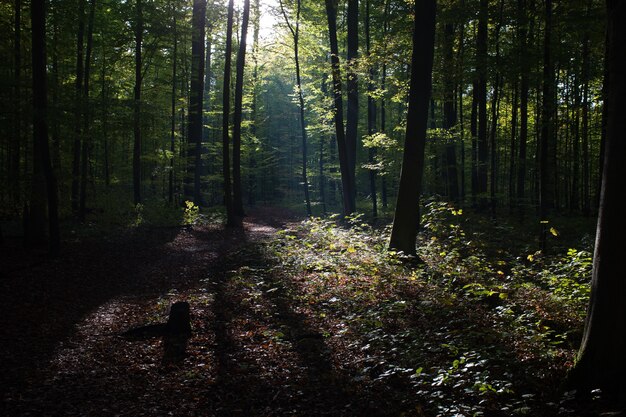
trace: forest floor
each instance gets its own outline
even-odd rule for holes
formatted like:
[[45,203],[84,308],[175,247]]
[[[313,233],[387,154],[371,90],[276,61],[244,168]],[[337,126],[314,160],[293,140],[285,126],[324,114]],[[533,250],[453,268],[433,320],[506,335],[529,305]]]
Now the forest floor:
[[[479,255],[464,267],[452,246],[468,243],[459,237],[447,246],[434,246],[437,236],[427,236],[431,252],[422,254],[426,264],[407,261],[382,249],[385,234],[355,220],[352,228],[344,228],[330,220],[299,221],[288,211],[277,209],[257,209],[246,218],[243,229],[224,228],[221,224],[200,224],[186,227],[138,228],[120,233],[67,240],[61,258],[53,260],[8,243],[0,255],[0,349],[2,406],[0,416],[300,416],[590,416],[607,409],[599,399],[581,402],[560,388],[577,346],[567,339],[579,338],[581,318],[537,293],[541,288],[508,285],[503,275],[516,275],[516,267],[500,262],[493,272]],[[182,300],[190,302],[193,333],[187,341],[185,357],[167,357],[163,339],[130,340],[120,336],[126,330],[146,324],[166,321],[170,304]],[[462,279],[468,268],[483,268],[501,282]],[[462,213],[439,207],[430,215],[457,215]],[[524,262],[537,262],[529,255]],[[456,268],[446,272],[442,265]]]

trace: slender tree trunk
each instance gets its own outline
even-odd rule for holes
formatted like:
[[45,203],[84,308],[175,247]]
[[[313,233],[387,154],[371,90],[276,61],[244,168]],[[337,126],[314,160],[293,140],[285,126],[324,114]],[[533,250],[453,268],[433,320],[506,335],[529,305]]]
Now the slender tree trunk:
[[204,201],[201,195],[201,151],[203,131],[203,123],[204,70],[205,50],[206,0],[193,0],[192,22],[191,79],[189,97],[188,130],[187,171],[185,186],[185,197],[191,199],[197,205],[203,205]]
[[480,0],[477,41],[476,51],[477,57],[477,89],[478,121],[477,144],[477,192],[480,196],[481,204],[479,205],[484,206],[484,199],[487,192],[487,156],[488,152],[487,145],[487,78],[488,70],[487,66],[488,56],[487,52],[488,28],[488,0]]
[[[460,130],[460,135],[461,153],[460,157],[461,161],[460,184],[460,199],[463,204],[465,202],[466,194],[466,174],[465,135],[464,116],[463,93],[465,87],[463,78],[465,49],[464,44],[465,26],[464,22],[462,22],[459,29],[459,42],[458,57],[457,61],[458,65],[458,107]],[[461,0],[460,6],[464,8],[465,6],[465,1]]]
[[555,186],[554,181],[554,163],[555,159],[554,146],[555,139],[553,136],[554,104],[553,100],[554,96],[554,67],[552,61],[551,43],[552,41],[552,0],[545,0],[545,20],[544,43],[543,90],[542,116],[541,129],[540,156],[540,219],[542,226],[541,235],[542,249],[545,249],[548,216],[549,212],[554,206],[554,190]]
[[579,80],[575,77],[573,84],[573,103],[571,129],[572,127],[572,161],[571,178],[572,178],[570,199],[569,204],[571,212],[580,208],[580,117],[581,97],[578,85]]
[[[259,78],[259,65],[258,63],[259,49],[260,15],[260,4],[259,0],[254,0],[253,5],[254,18],[253,41],[253,61],[252,92],[251,115],[251,122],[250,131],[253,143],[257,143],[257,98],[259,94],[258,90]],[[249,162],[248,189],[248,203],[250,206],[254,205],[256,200],[257,180],[257,165],[256,152],[249,152],[250,157]]]
[[351,205],[356,208],[356,151],[357,147],[359,106],[358,99],[358,77],[357,73],[358,57],[358,0],[347,0],[347,80],[346,84],[347,96],[346,129],[346,148],[350,174],[353,187],[349,196],[351,200]]
[[[51,162],[48,134],[47,113],[47,98],[46,49],[45,10],[46,4],[44,0],[33,0],[31,4],[32,50],[33,86],[33,104],[34,108],[33,131],[34,138],[33,171],[33,193],[40,193],[40,185],[35,183],[40,177],[44,179],[45,195],[47,199],[47,207],[49,238],[49,251],[52,256],[58,256],[60,247],[60,238],[58,216],[58,200],[56,180]],[[35,213],[31,211],[31,220]],[[45,214],[42,215],[45,223]]]
[[478,84],[475,79],[472,84],[472,102],[470,119],[471,145],[471,192],[472,206],[477,208],[477,197],[479,192],[478,179],[478,103]]
[[71,198],[72,209],[75,214],[78,214],[80,202],[80,163],[82,136],[81,122],[82,118],[83,105],[82,101],[83,91],[83,80],[84,68],[83,64],[84,44],[85,16],[85,6],[86,0],[79,0],[78,15],[77,45],[76,54],[76,71],[75,90],[74,139],[72,151],[73,156],[72,165],[72,175]]
[[140,204],[142,200],[141,193],[141,148],[142,144],[141,129],[141,100],[142,78],[142,54],[143,30],[143,21],[142,0],[136,0],[136,20],[134,25],[135,45],[135,73],[133,127],[134,137],[132,170],[133,172],[133,195],[135,204]]
[[509,210],[511,214],[515,206],[516,198],[515,188],[516,160],[516,150],[517,146],[516,142],[517,134],[518,112],[519,99],[518,76],[516,75],[512,86],[513,90],[513,96],[511,120],[511,129],[510,152],[509,181],[508,185],[509,203]]
[[[529,88],[530,66],[525,56],[528,43],[528,27],[529,21],[527,15],[526,4],[526,0],[518,0],[518,9],[520,24],[520,49],[519,54],[521,78],[520,85],[520,123],[517,182],[517,204],[521,214],[523,214],[524,208],[524,201],[526,197],[525,190],[527,163],[528,115]],[[534,8],[534,1],[531,8]]]
[[426,133],[434,51],[435,31],[436,0],[425,0],[415,3],[415,17],[413,33],[413,41],[412,68],[410,84],[406,136],[398,196],[389,247],[414,256],[417,234],[420,222],[419,213],[419,199],[422,186]]
[[227,218],[227,225],[231,227],[236,226],[239,224],[235,216],[232,197],[231,185],[230,162],[230,146],[229,127],[230,105],[231,58],[232,52],[232,36],[233,28],[234,0],[229,0],[228,7],[227,27],[224,70],[223,91],[222,147],[224,187],[224,200],[226,208]]
[[174,201],[174,166],[176,145],[175,141],[176,131],[176,103],[177,99],[176,90],[177,77],[178,47],[178,40],[177,17],[175,7],[175,2],[172,2],[172,27],[174,39],[173,39],[172,62],[171,104],[170,125],[170,147],[171,155],[169,163],[168,184],[168,200],[171,205]]
[[335,132],[336,137],[343,192],[343,211],[346,216],[356,211],[355,199],[350,197],[355,195],[354,178],[350,173],[350,166],[343,123],[343,105],[341,89],[341,79],[336,24],[336,0],[325,0],[328,21],[333,84]]
[[[496,219],[496,214],[497,202],[496,198],[497,172],[497,148],[496,144],[499,113],[499,105],[501,85],[503,83],[502,76],[498,70],[496,70],[491,111],[490,148],[491,155],[490,170],[490,201],[491,215],[492,219]],[[499,8],[499,19],[495,29],[495,43],[496,47],[495,64],[496,68],[499,68],[500,62],[500,32],[503,22],[503,16],[504,0],[501,0]]]
[[582,144],[583,162],[582,166],[583,188],[583,198],[582,211],[584,216],[589,216],[591,211],[591,183],[589,129],[589,43],[590,43],[588,30],[586,30],[584,35],[582,57],[582,85],[583,89],[582,94]]
[[[448,183],[448,195],[451,201],[458,203],[459,199],[459,190],[455,139],[451,139],[445,146],[445,152],[446,156],[445,160],[446,166],[445,170]],[[447,130],[453,129],[457,122],[457,117],[455,109],[454,74],[449,70],[443,73],[444,81],[444,102],[443,107],[444,119],[443,128]],[[444,68],[450,69],[454,67],[453,51],[454,35],[455,32],[453,23],[446,23],[444,26],[444,53],[443,51]]]
[[14,64],[14,80],[15,84],[13,92],[14,96],[13,106],[14,106],[13,116],[14,128],[13,134],[12,153],[10,157],[10,167],[9,171],[11,179],[11,193],[13,201],[17,206],[21,199],[20,182],[21,180],[20,169],[22,135],[22,113],[21,109],[22,105],[21,66],[22,66],[21,39],[21,22],[22,4],[21,0],[15,0],[14,5]]
[[110,184],[110,165],[108,131],[108,93],[106,87],[106,58],[103,47],[102,57],[101,80],[101,94],[103,103],[101,112],[102,128],[104,159],[103,163],[104,167],[105,186],[107,190],[109,190]]
[[[370,62],[368,86],[368,135],[373,135],[376,131],[376,104],[373,95],[375,88],[374,79],[375,81],[375,72],[373,64]],[[372,215],[375,219],[378,215],[376,181],[376,172],[373,168],[369,170],[370,188],[370,193],[372,201]],[[371,58],[371,50],[370,17],[370,6],[371,0],[366,0],[366,18],[365,22],[366,40],[366,46],[368,58]],[[370,147],[368,150],[368,159],[370,164],[375,164],[376,148]]]
[[[388,209],[387,175],[383,174],[381,177],[381,204],[384,209]],[[389,29],[389,14],[390,0],[386,0],[384,8],[383,38],[386,45]],[[386,102],[383,94],[381,101],[380,109],[381,115],[380,125],[381,133],[386,134]],[[386,92],[387,64],[385,59],[382,64],[381,87],[381,91]]]
[[79,202],[79,220],[84,221],[86,213],[86,193],[88,177],[89,159],[89,151],[91,143],[90,132],[90,122],[91,124],[89,97],[91,61],[92,48],[93,44],[93,35],[94,17],[96,5],[96,0],[91,0],[90,5],[87,32],[87,41],[84,65],[83,102],[83,119],[81,165],[80,191]]
[[239,50],[237,55],[236,72],[235,99],[233,129],[233,205],[235,215],[239,217],[244,217],[241,175],[241,132],[243,97],[243,89],[245,62],[246,44],[249,20],[250,0],[245,0],[241,26],[242,33],[239,46]]

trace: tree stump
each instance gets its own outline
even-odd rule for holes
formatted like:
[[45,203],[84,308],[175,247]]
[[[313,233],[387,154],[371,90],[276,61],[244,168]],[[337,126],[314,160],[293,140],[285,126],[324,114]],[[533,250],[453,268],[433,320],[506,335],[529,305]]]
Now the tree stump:
[[131,329],[121,334],[125,337],[136,339],[145,339],[157,337],[172,336],[191,336],[190,311],[190,306],[188,302],[181,301],[173,304],[170,309],[167,323],[151,324]]
[[174,335],[191,335],[190,312],[190,306],[188,302],[181,301],[173,304],[171,308],[166,326],[167,333]]

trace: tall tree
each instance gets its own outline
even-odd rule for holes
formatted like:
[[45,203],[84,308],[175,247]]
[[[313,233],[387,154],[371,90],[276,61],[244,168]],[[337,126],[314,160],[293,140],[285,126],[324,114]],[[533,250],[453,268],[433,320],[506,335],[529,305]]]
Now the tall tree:
[[93,46],[93,36],[94,18],[96,6],[96,0],[91,0],[90,5],[87,32],[87,41],[84,64],[84,79],[82,91],[83,103],[83,120],[82,139],[80,184],[79,205],[79,218],[84,221],[86,213],[86,193],[88,178],[89,156],[89,150],[91,145],[90,130],[91,123],[89,97],[91,65],[91,57]]
[[626,128],[626,109],[622,98],[626,96],[626,81],[623,76],[626,72],[626,65],[622,59],[626,54],[626,8],[620,0],[607,0],[608,32],[608,59],[606,63],[609,75],[610,87],[608,91],[608,112],[604,168],[592,274],[592,292],[581,346],[576,364],[570,376],[572,384],[583,391],[600,388],[604,394],[623,402],[626,398],[626,360],[624,356],[626,349],[626,285],[624,285],[623,260],[626,244],[623,234],[626,229],[626,218],[622,211],[623,189],[622,182],[626,175],[626,165],[624,161],[626,154],[626,142],[622,139]]
[[[47,199],[47,207],[49,238],[49,250],[52,256],[59,255],[60,239],[58,216],[58,201],[56,180],[52,166],[48,136],[47,111],[47,86],[46,55],[45,0],[32,0],[31,5],[32,53],[33,99],[33,136],[34,141],[33,154],[33,181],[39,181],[40,176],[45,178],[45,195]],[[39,193],[41,187],[37,184],[33,184],[33,193]],[[31,220],[35,213],[31,211]]]
[[300,123],[302,143],[302,180],[304,191],[305,202],[308,216],[312,215],[309,191],[309,185],[307,173],[307,137],[305,115],[305,105],[303,91],[301,81],[301,76],[299,52],[299,44],[301,4],[301,0],[297,0],[296,7],[296,15],[295,24],[291,24],[282,0],[279,0],[281,11],[285,20],[286,24],[292,35],[294,44],[294,58],[296,70],[296,90],[298,95]]
[[22,4],[20,0],[15,0],[14,5],[14,22],[13,69],[14,73],[13,106],[13,121],[14,125],[13,134],[12,153],[9,162],[9,175],[11,178],[11,191],[13,202],[17,204],[20,200],[20,167],[22,134],[22,110],[21,112],[22,101],[21,70],[22,62],[21,21]]
[[141,203],[141,148],[142,144],[141,129],[141,102],[142,80],[142,47],[144,27],[143,22],[143,9],[142,0],[136,0],[135,7],[135,20],[134,25],[135,47],[135,76],[133,118],[133,130],[134,136],[132,165],[133,177],[133,197],[135,205]]
[[481,195],[481,206],[484,205],[484,195],[487,191],[487,156],[488,152],[487,145],[487,91],[488,57],[487,47],[488,37],[488,0],[480,0],[479,10],[476,52],[477,90],[477,115],[478,119],[477,134],[477,193]]
[[177,18],[175,1],[171,1],[173,41],[172,52],[172,69],[171,92],[171,96],[170,131],[170,150],[171,154],[169,163],[168,184],[168,201],[173,204],[174,198],[174,158],[176,146],[176,109],[177,93],[178,47],[178,37]]
[[185,184],[185,197],[193,200],[196,205],[204,204],[201,194],[201,151],[203,131],[203,116],[205,44],[206,10],[207,0],[193,0],[192,21],[191,79],[189,97],[188,127],[187,172]]
[[344,130],[342,88],[340,65],[337,36],[337,24],[336,20],[337,10],[337,4],[336,0],[325,0],[327,19],[328,19],[329,35],[331,58],[331,65],[333,84],[335,133],[336,137],[343,192],[343,209],[344,215],[348,215],[356,211],[355,198],[355,187],[354,178],[351,174],[350,165],[350,161],[348,155],[348,148],[346,144],[346,136]]
[[235,96],[233,126],[233,207],[235,215],[239,217],[244,217],[241,172],[241,132],[243,101],[243,89],[248,26],[249,22],[250,4],[250,0],[245,0],[244,5],[241,28],[241,35],[238,54],[237,53],[236,73]]
[[542,248],[545,248],[546,235],[547,231],[548,213],[554,206],[555,192],[555,184],[556,140],[553,127],[554,119],[554,66],[552,60],[552,0],[545,0],[544,56],[543,71],[543,94],[541,125],[540,152],[540,208],[541,236]]
[[76,65],[74,117],[74,138],[72,151],[73,155],[72,164],[72,174],[71,197],[72,209],[74,213],[78,213],[80,201],[80,163],[82,136],[81,122],[82,118],[83,104],[82,106],[84,65],[83,64],[84,46],[85,14],[85,6],[86,0],[79,0],[78,5],[78,20],[76,58]]
[[222,136],[222,150],[223,170],[224,192],[224,200],[227,216],[227,225],[231,227],[239,225],[234,212],[231,183],[230,152],[230,136],[229,132],[230,102],[231,63],[232,47],[233,16],[234,12],[234,0],[229,0],[228,7],[224,70],[223,85],[223,95]]
[[358,131],[358,118],[359,114],[358,91],[358,76],[357,71],[358,61],[358,0],[348,0],[347,5],[347,77],[346,88],[347,100],[346,123],[346,148],[350,174],[353,187],[349,196],[351,200],[351,205],[356,206],[355,200],[356,196],[356,155]]
[[[371,0],[366,0],[366,16],[365,21],[366,43],[366,53],[369,59],[368,84],[368,112],[367,117],[368,131],[368,135],[373,135],[376,131],[376,102],[374,97],[375,85],[375,75],[374,65],[371,61],[372,56],[371,51],[371,35],[370,31],[371,21],[371,15],[370,11],[371,5]],[[373,168],[369,170],[370,188],[370,194],[372,201],[372,215],[375,219],[378,215],[376,185],[376,172]],[[368,156],[369,164],[374,164],[376,153],[376,147],[369,147],[368,152]]]
[[413,45],[406,135],[400,181],[394,219],[390,241],[390,247],[408,254],[415,254],[416,239],[420,222],[419,203],[424,167],[424,155],[429,102],[432,82],[431,77],[434,53],[436,4],[436,0],[425,0],[416,2],[414,12]]
[[[444,119],[442,128],[450,130],[456,125],[457,117],[455,108],[454,79],[452,70],[448,70],[443,73],[444,94],[443,113]],[[459,195],[456,149],[456,144],[454,139],[448,139],[445,148],[446,177],[448,182],[448,195],[452,201],[458,201]],[[444,26],[444,49],[443,56],[445,69],[449,69],[453,68],[454,24],[448,21]]]

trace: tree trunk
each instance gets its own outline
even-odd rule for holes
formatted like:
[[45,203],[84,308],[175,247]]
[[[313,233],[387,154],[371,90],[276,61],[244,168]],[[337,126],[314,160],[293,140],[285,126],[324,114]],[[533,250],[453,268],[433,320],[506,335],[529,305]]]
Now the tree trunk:
[[17,205],[21,201],[20,181],[21,177],[20,172],[21,148],[22,140],[22,113],[21,108],[22,104],[21,71],[22,60],[21,45],[21,20],[22,4],[21,0],[15,0],[14,7],[14,80],[15,84],[14,89],[14,100],[12,105],[14,106],[13,119],[14,125],[12,151],[9,162],[10,167],[9,172],[11,179],[11,191],[13,202]]
[[249,19],[250,0],[245,0],[241,26],[242,33],[237,56],[234,112],[233,131],[233,203],[234,215],[243,219],[244,215],[241,176],[241,131],[242,115],[243,89],[245,62],[246,44]]
[[488,28],[488,0],[480,0],[476,53],[477,65],[477,94],[478,116],[477,149],[477,192],[480,198],[480,206],[484,208],[484,201],[487,190],[487,156],[488,152],[487,145],[487,92],[488,56],[487,52]]
[[354,178],[350,173],[350,164],[346,142],[346,136],[344,131],[343,114],[343,105],[341,89],[341,82],[340,65],[338,51],[337,31],[336,24],[336,0],[325,0],[327,16],[328,20],[333,84],[335,130],[341,175],[342,186],[343,190],[343,211],[346,216],[356,212],[355,199],[350,196],[355,196]]
[[141,98],[142,76],[142,53],[143,31],[143,23],[142,0],[136,0],[136,21],[134,26],[135,44],[135,75],[134,96],[133,129],[134,134],[133,157],[132,169],[133,173],[133,190],[134,204],[141,204],[141,148],[142,144],[141,131]]
[[414,255],[417,235],[420,222],[419,211],[419,200],[422,187],[426,133],[434,51],[436,4],[436,0],[425,0],[415,3],[415,13],[413,35],[412,70],[410,84],[406,136],[397,202],[390,241],[390,248],[404,252],[405,254]]
[[[444,98],[443,111],[444,119],[443,128],[447,130],[452,130],[457,122],[457,118],[455,108],[455,91],[454,74],[450,69],[454,67],[453,51],[454,35],[454,24],[447,22],[444,26],[444,38],[443,67],[449,69],[443,73],[444,81]],[[456,138],[448,139],[445,148],[446,157],[445,160],[446,168],[445,170],[448,183],[448,195],[451,201],[458,203],[459,199],[459,190],[456,151]],[[447,136],[452,137],[452,135]]]
[[204,205],[200,190],[201,176],[201,152],[203,129],[204,64],[205,52],[206,0],[194,0],[192,13],[191,50],[191,77],[189,97],[187,159],[187,172],[185,184],[185,196],[197,205]]
[[93,40],[93,35],[94,17],[96,5],[96,0],[91,0],[90,5],[87,32],[87,41],[84,65],[83,102],[83,122],[82,139],[81,166],[79,205],[79,219],[84,222],[86,211],[86,192],[88,176],[89,160],[89,151],[91,143],[90,132],[90,122],[91,124],[89,98],[91,59]]
[[176,122],[176,105],[177,97],[176,93],[177,73],[178,39],[177,19],[175,3],[173,1],[171,5],[172,19],[172,27],[174,39],[173,39],[172,62],[171,104],[170,125],[170,147],[171,155],[169,163],[168,184],[168,200],[170,204],[174,202],[174,167],[176,143],[175,144]]
[[72,151],[73,156],[72,167],[71,201],[73,213],[77,214],[79,209],[80,201],[80,163],[82,136],[81,124],[83,107],[82,101],[83,91],[82,87],[84,70],[83,64],[84,44],[85,16],[85,4],[86,0],[79,0],[78,15],[77,45],[76,54],[76,71],[75,90],[74,139]]
[[623,76],[626,71],[626,66],[622,58],[626,53],[626,32],[623,27],[626,20],[626,9],[619,0],[607,0],[608,28],[608,68],[610,83],[608,102],[610,108],[608,112],[605,161],[592,274],[592,291],[583,338],[576,365],[571,374],[570,382],[582,392],[588,394],[591,389],[601,388],[603,395],[622,402],[626,397],[626,361],[623,354],[626,349],[626,287],[624,283],[624,274],[616,271],[622,271],[626,242],[623,237],[623,233],[626,228],[626,218],[623,214],[622,204],[623,196],[623,180],[626,176],[626,165],[623,160],[626,155],[626,143],[623,139],[623,133],[626,129],[626,111],[622,98],[626,96],[626,81]]
[[[372,62],[370,62],[368,86],[368,135],[373,135],[376,131],[376,104],[373,95],[375,88],[374,79],[375,81],[375,70]],[[376,184],[376,172],[373,168],[369,170],[370,188],[370,194],[372,201],[372,215],[375,219],[378,215]],[[366,0],[366,18],[365,23],[367,56],[371,57],[370,49],[371,47],[370,20],[370,6],[371,0]],[[370,164],[375,164],[376,148],[370,147],[368,150],[368,159]]]
[[351,200],[351,205],[356,208],[356,154],[358,131],[358,112],[359,108],[358,97],[358,77],[357,73],[358,45],[358,0],[348,0],[347,5],[347,78],[346,87],[347,91],[346,134],[346,150],[349,167],[349,172],[353,186],[351,190],[351,194],[348,196]]
[[554,206],[554,190],[555,186],[554,179],[554,164],[556,156],[554,152],[554,142],[555,142],[553,125],[554,115],[554,69],[552,61],[551,45],[552,39],[552,0],[545,0],[545,20],[544,43],[543,86],[542,118],[541,125],[540,152],[540,220],[542,225],[540,238],[542,243],[542,249],[545,249],[548,216],[549,212]]
[[227,226],[232,227],[239,225],[234,212],[231,188],[230,159],[230,146],[229,127],[230,105],[231,58],[232,52],[232,41],[234,5],[234,0],[229,0],[228,7],[227,27],[224,70],[223,91],[222,142],[223,171],[224,189],[224,200],[226,208],[227,218]]
[[[45,193],[47,197],[49,240],[49,251],[52,256],[58,256],[60,247],[60,238],[58,218],[58,201],[56,180],[51,162],[48,135],[47,112],[47,86],[46,59],[45,0],[32,0],[31,7],[32,46],[33,94],[34,117],[33,122],[34,147],[33,162],[33,193],[40,193],[40,185],[35,183],[42,176],[45,180]],[[35,213],[31,210],[31,219]],[[35,174],[37,170],[41,174]]]

